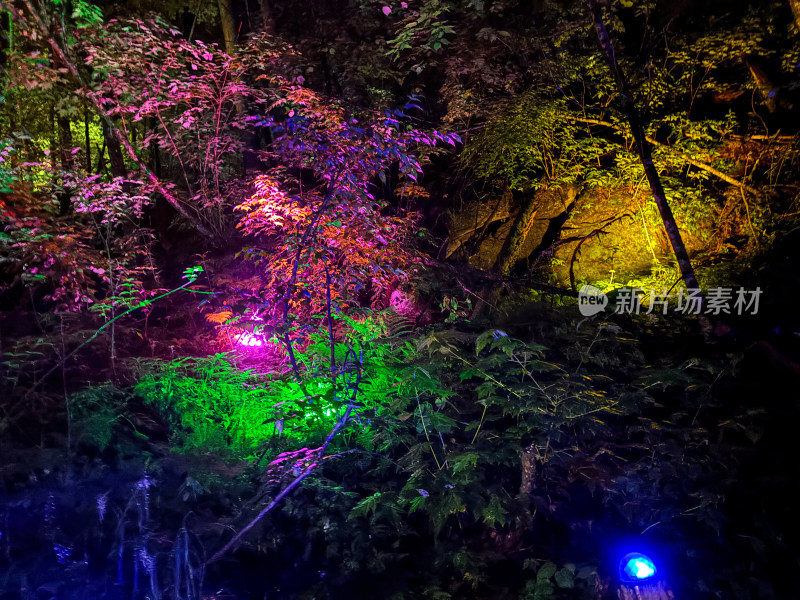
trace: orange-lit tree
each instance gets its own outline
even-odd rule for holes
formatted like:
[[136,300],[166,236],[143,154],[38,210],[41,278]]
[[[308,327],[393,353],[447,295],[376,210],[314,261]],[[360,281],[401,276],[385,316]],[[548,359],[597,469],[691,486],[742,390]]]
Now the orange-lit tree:
[[375,296],[406,277],[417,261],[410,238],[416,230],[415,216],[392,211],[386,200],[377,197],[378,181],[386,183],[389,167],[399,165],[399,184],[410,192],[418,189],[414,183],[422,169],[419,156],[412,153],[414,148],[433,148],[438,141],[455,145],[459,138],[455,134],[425,133],[403,124],[406,116],[401,110],[353,117],[342,107],[297,84],[275,77],[270,80],[281,91],[270,116],[257,122],[272,129],[275,144],[267,157],[280,165],[255,179],[255,193],[236,208],[243,214],[239,227],[246,233],[273,243],[249,250],[249,256],[264,266],[263,317],[284,341],[296,370],[292,347],[294,325],[298,318],[307,325],[312,318],[326,316],[331,329],[332,312],[358,304],[362,290]]

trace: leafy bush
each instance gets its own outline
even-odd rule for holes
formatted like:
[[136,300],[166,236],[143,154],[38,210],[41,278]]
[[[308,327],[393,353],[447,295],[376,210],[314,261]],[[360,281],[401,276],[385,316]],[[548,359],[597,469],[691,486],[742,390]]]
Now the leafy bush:
[[[352,405],[361,414],[386,402],[402,374],[396,362],[408,348],[391,349],[395,340],[379,337],[386,329],[377,316],[358,319],[339,315],[337,331],[346,337],[331,348],[328,334],[311,336],[308,344],[296,354],[303,370],[300,377],[290,374],[258,374],[252,369],[241,369],[234,354],[217,354],[204,358],[183,357],[168,362],[141,359],[138,363],[138,382],[134,389],[149,404],[155,406],[173,428],[172,442],[180,451],[228,452],[239,458],[254,458],[268,447],[276,451],[303,444],[321,442],[347,406]],[[357,445],[370,445],[367,422],[362,421],[361,432],[345,432],[347,440],[358,440]]]
[[84,442],[103,450],[109,445],[113,438],[115,424],[123,417],[130,398],[129,394],[109,383],[89,387],[69,396],[68,406],[72,427],[73,444]]
[[144,375],[134,387],[147,403],[156,407],[173,428],[173,442],[178,449],[185,451],[196,449],[222,452],[229,451],[236,455],[247,456],[252,454],[262,442],[277,433],[274,422],[270,420],[272,395],[252,372],[238,370],[227,356],[220,353],[206,358],[181,358],[165,363],[158,361],[139,361],[140,369]]

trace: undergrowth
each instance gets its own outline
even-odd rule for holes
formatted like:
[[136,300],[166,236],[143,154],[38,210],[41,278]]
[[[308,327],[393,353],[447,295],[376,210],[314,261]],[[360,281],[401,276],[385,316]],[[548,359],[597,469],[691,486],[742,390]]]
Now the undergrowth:
[[[726,363],[697,357],[678,362],[647,347],[643,330],[627,319],[583,322],[578,330],[562,311],[541,308],[537,323],[510,317],[508,327],[484,330],[464,319],[416,332],[391,327],[394,316],[376,313],[338,319],[334,346],[324,331],[298,351],[301,374],[261,374],[240,367],[236,354],[137,361],[132,391],[108,385],[88,388],[69,397],[77,448],[119,446],[121,432],[149,449],[129,502],[112,497],[107,509],[124,523],[110,544],[124,561],[151,561],[154,571],[140,572],[166,599],[173,589],[196,594],[201,560],[228,539],[227,526],[239,529],[319,459],[319,468],[240,542],[235,557],[269,562],[264,581],[241,583],[251,593],[295,597],[364,597],[404,599],[518,598],[604,598],[611,590],[608,550],[627,535],[655,547],[670,547],[673,589],[726,589],[725,582],[707,573],[721,572],[731,556],[718,546],[728,533],[725,499],[735,483],[738,468],[761,437],[763,412],[726,406],[719,394],[735,377]],[[163,446],[142,429],[137,397],[169,428],[169,443]],[[313,452],[340,423],[345,423],[327,455],[316,460]]]

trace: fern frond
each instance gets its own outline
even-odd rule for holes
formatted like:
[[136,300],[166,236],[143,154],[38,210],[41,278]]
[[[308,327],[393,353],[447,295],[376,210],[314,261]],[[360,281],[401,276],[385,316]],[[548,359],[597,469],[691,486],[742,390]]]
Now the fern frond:
[[233,313],[230,311],[220,311],[222,312],[212,313],[206,314],[205,317],[208,322],[216,324],[222,324],[226,322],[231,317]]
[[397,338],[410,333],[413,331],[415,324],[413,320],[407,316],[399,313],[393,307],[389,307],[384,313],[383,319],[386,327],[389,333],[389,337],[393,338]]

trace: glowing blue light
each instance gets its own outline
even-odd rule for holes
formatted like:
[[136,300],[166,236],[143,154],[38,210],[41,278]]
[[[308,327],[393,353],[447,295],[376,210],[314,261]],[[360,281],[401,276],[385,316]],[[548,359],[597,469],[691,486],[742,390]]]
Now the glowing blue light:
[[629,553],[622,558],[619,569],[620,573],[620,578],[625,581],[639,581],[649,579],[657,575],[657,568],[651,559],[645,555],[640,553]]

